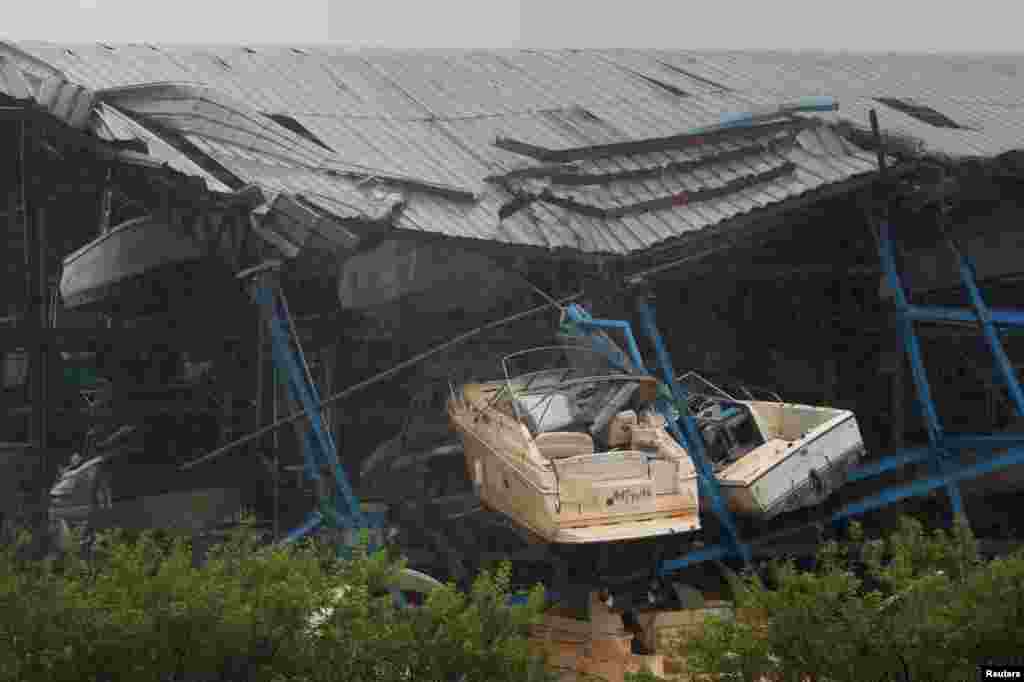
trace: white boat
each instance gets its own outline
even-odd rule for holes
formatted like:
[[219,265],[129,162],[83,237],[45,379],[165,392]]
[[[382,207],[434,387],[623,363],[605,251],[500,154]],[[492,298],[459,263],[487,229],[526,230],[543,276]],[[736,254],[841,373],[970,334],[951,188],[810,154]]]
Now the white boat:
[[121,314],[164,310],[179,301],[209,305],[235,305],[241,289],[234,276],[235,266],[242,254],[244,224],[217,216],[208,217],[189,225],[172,223],[155,216],[145,216],[123,222],[64,258],[60,292],[63,308],[94,312],[115,311]]
[[664,429],[664,420],[653,411],[657,382],[654,378],[610,370],[597,376],[571,368],[535,371],[509,378],[508,361],[545,351],[594,353],[591,349],[558,347],[535,348],[505,358],[505,380],[466,384],[450,399],[447,413],[463,441],[468,474],[483,506],[500,512],[547,542],[559,544],[604,543],[691,532],[700,527],[697,476],[689,456]]
[[193,237],[181,229],[176,229],[162,221],[147,216],[124,222],[64,258],[60,292],[65,308],[75,308],[98,305],[107,300],[138,300],[159,297],[167,287],[189,287],[189,279],[182,276],[182,270],[203,260],[203,250]]
[[697,415],[707,454],[715,468],[715,475],[730,508],[738,515],[758,519],[769,519],[794,510],[818,505],[846,483],[849,473],[858,463],[865,449],[855,414],[846,410],[771,401],[744,401],[721,399],[705,405]]

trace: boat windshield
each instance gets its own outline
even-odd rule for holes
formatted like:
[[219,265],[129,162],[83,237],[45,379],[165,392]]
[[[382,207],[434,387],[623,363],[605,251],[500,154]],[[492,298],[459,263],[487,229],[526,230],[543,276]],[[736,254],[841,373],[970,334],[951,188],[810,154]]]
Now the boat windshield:
[[714,406],[723,403],[735,403],[741,401],[783,402],[782,398],[772,390],[739,382],[731,378],[716,377],[712,380],[694,371],[688,371],[675,379],[687,394],[690,412],[697,415]]
[[533,433],[556,431],[586,431],[596,435],[620,411],[631,408],[642,409],[655,400],[657,382],[653,377],[631,374],[615,368],[601,352],[588,347],[560,345],[533,348],[508,355],[502,361],[504,376],[501,390],[495,392],[493,400],[525,423]]
[[626,372],[616,367],[604,353],[588,346],[562,344],[560,345],[535,347],[509,354],[501,360],[504,380],[519,383],[535,384],[556,377],[562,380],[579,379],[585,377],[618,376],[629,376]]

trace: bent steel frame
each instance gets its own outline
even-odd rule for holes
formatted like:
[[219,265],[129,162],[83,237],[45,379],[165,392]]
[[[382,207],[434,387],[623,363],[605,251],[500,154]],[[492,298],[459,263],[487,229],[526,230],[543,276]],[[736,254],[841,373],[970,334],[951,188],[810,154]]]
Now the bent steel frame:
[[346,529],[368,529],[381,526],[384,520],[381,515],[364,512],[338,457],[334,439],[321,418],[320,397],[310,373],[275,270],[269,269],[256,274],[252,282],[252,297],[263,313],[263,321],[270,329],[274,363],[287,379],[288,388],[292,398],[306,413],[309,423],[304,442],[304,474],[310,481],[319,482],[322,471],[331,477],[331,494],[321,496],[319,510],[312,511],[303,524],[285,534],[281,541],[286,544],[297,541],[324,526]]

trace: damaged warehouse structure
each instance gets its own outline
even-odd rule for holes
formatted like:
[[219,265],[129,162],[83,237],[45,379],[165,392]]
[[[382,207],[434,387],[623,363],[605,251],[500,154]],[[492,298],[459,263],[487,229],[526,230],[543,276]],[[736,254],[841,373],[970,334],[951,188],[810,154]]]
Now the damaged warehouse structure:
[[[353,479],[380,444],[442,420],[450,386],[493,372],[498,357],[550,341],[560,321],[555,307],[475,335],[321,410],[311,406],[483,324],[579,291],[597,318],[630,318],[634,297],[654,297],[675,362],[713,380],[729,375],[770,387],[789,400],[856,413],[869,454],[923,440],[905,410],[911,390],[869,222],[880,140],[885,143],[898,236],[910,238],[907,285],[933,305],[952,305],[958,269],[937,255],[935,225],[942,214],[978,262],[979,276],[997,305],[1012,306],[1016,169],[1009,151],[1021,141],[981,107],[958,122],[921,103],[943,63],[897,63],[891,71],[923,72],[914,100],[893,89],[913,86],[897,79],[856,83],[857,61],[645,51],[532,51],[412,54],[320,48],[195,48],[27,44],[1,46],[12,144],[31,139],[10,187],[24,186],[36,162],[65,175],[23,196],[9,189],[9,225],[31,257],[31,307],[12,297],[10,351],[33,350],[33,410],[10,406],[6,440],[82,457],[95,474],[64,473],[68,497],[85,484],[85,518],[109,507],[109,522],[215,524],[248,505],[259,509],[278,539],[303,526],[322,493],[314,482],[333,481],[331,494],[357,500],[365,482]],[[993,368],[978,360],[979,400],[953,406],[957,430],[983,432],[1003,427],[1012,397],[1000,393]],[[473,561],[422,513],[423,567],[459,577]],[[122,479],[103,452],[146,452],[175,471],[156,477],[148,459]],[[930,142],[924,150],[864,130],[870,108],[879,108],[884,128]],[[983,343],[972,329],[943,335],[929,352],[961,357],[965,343]],[[471,532],[472,519],[458,523],[482,555],[509,553],[486,531]],[[451,472],[441,469],[415,482],[444,499]],[[339,460],[335,471],[315,471],[308,449]],[[258,430],[305,409],[296,429]],[[252,433],[264,434],[193,466],[181,468]],[[971,376],[932,381],[959,396]],[[56,456],[40,475],[55,478]],[[46,186],[53,198],[39,216]]]

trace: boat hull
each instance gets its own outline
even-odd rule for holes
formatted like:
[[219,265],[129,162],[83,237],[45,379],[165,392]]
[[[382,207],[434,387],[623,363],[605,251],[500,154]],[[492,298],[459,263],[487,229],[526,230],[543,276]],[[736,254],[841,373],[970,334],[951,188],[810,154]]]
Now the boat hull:
[[224,267],[206,254],[199,244],[190,236],[164,222],[147,217],[132,220],[122,224],[71,254],[64,259],[60,290],[64,306],[70,309],[119,310],[144,311],[168,306],[175,300],[197,295],[207,295],[213,285],[230,276]]
[[[768,437],[765,443],[716,475],[723,493],[730,508],[740,516],[761,520],[768,520],[799,509],[820,505],[847,482],[851,471],[858,465],[864,452],[864,444],[855,416],[847,411],[796,405],[779,405],[768,407],[764,404],[746,403],[752,406],[762,429]],[[766,419],[767,410],[791,410],[797,418],[817,415],[821,422],[803,434],[780,431]]]

